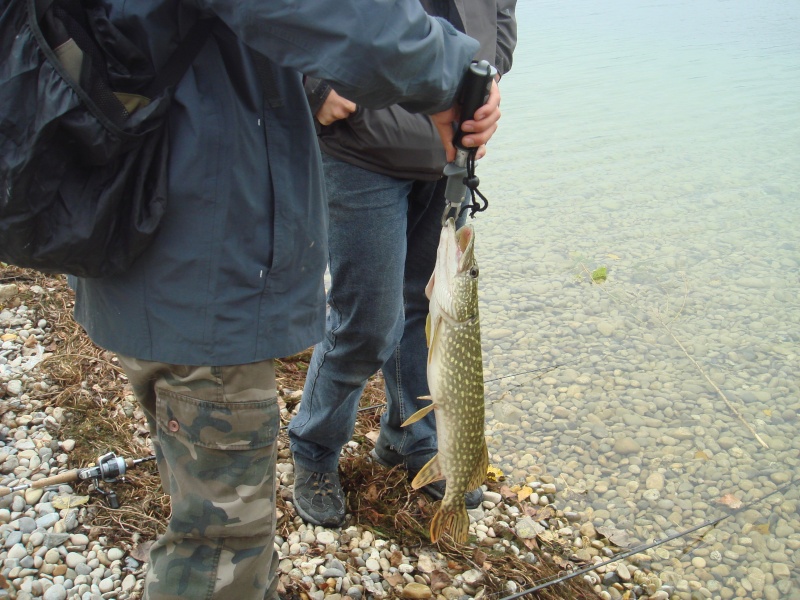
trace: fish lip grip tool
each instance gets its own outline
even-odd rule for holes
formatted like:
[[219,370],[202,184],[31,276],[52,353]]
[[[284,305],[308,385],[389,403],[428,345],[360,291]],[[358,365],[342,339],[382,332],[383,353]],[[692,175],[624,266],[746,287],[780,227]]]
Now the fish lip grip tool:
[[461,140],[465,134],[461,128],[464,121],[472,120],[477,109],[484,105],[488,99],[491,90],[492,82],[498,72],[486,59],[471,63],[464,76],[459,95],[458,102],[461,106],[461,118],[455,133],[453,142],[456,149],[456,155],[454,160],[445,166],[443,173],[447,180],[445,195],[446,204],[442,219],[443,227],[450,216],[457,217],[459,209],[463,203],[467,188],[474,191],[479,184],[479,180],[474,174],[474,169],[468,169],[471,155],[473,161],[477,149],[464,147]]

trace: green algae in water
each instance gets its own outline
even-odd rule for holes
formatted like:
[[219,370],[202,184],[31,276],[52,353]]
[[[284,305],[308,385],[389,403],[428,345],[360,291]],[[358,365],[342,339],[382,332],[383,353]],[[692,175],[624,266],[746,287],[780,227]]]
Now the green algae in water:
[[604,266],[602,266],[597,268],[591,272],[591,279],[595,284],[599,284],[604,283],[607,279],[607,268]]

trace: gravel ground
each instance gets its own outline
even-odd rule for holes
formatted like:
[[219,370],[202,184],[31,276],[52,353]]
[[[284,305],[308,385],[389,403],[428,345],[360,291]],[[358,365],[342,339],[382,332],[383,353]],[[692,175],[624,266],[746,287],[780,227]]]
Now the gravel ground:
[[[487,556],[503,553],[535,567],[543,557],[525,547],[548,543],[578,566],[603,561],[619,550],[580,513],[558,510],[560,489],[554,477],[546,475],[527,483],[525,502],[509,502],[500,492],[487,490],[483,506],[470,512],[475,547],[472,564],[457,562],[431,545],[404,546],[395,540],[378,538],[368,529],[353,521],[339,531],[307,526],[298,518],[287,520],[275,543],[280,553],[281,582],[289,594],[303,588],[305,597],[323,600],[385,598],[500,598],[525,588],[525,578],[502,580],[502,591],[487,592],[490,580],[498,581]],[[103,500],[94,495],[84,504],[85,484],[63,484],[43,489],[25,489],[1,496],[0,504],[0,597],[60,599],[140,598],[146,564],[133,544],[112,542],[92,529],[92,504]],[[61,408],[43,405],[36,395],[51,388],[39,369],[52,326],[26,306],[14,301],[18,286],[12,283],[0,286],[0,486],[15,487],[59,474],[76,466],[69,460],[76,443],[59,435],[70,415]],[[654,556],[643,553],[581,575],[600,598],[669,598],[674,589],[646,570]],[[284,510],[292,512],[290,498],[294,472],[287,447],[279,450],[278,474]],[[282,396],[297,398],[298,390],[282,390]],[[47,292],[34,286],[28,291],[35,296]],[[344,452],[355,452],[358,445],[354,442]]]

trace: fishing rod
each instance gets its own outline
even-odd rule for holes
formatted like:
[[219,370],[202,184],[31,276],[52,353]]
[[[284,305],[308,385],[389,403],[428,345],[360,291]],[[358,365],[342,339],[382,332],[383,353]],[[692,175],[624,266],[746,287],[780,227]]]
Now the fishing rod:
[[714,526],[727,519],[762,502],[771,496],[784,491],[800,481],[800,477],[789,482],[760,498],[733,510],[729,514],[705,521],[681,532],[676,533],[650,543],[643,544],[621,553],[605,561],[585,567],[557,577],[548,579],[533,587],[508,596],[499,598],[499,600],[514,600],[563,582],[636,554],[686,536],[700,529],[707,527]]
[[155,459],[155,455],[136,459],[118,457],[111,451],[97,458],[97,464],[89,467],[74,469],[30,483],[11,487],[0,486],[0,497],[19,491],[30,489],[41,489],[69,482],[91,480],[97,492],[103,495],[111,508],[119,508],[119,502],[116,494],[112,489],[106,490],[100,485],[101,481],[107,483],[114,483],[123,479],[127,470],[135,466]]

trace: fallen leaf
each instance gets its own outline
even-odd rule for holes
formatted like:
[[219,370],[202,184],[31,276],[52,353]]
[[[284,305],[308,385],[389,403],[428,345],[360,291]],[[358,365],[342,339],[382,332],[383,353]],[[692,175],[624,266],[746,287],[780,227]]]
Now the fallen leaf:
[[556,534],[550,530],[546,530],[536,535],[538,538],[545,542],[554,542],[557,538]]
[[709,460],[709,457],[704,451],[700,450],[695,453],[694,458],[698,460],[702,460],[705,461]]
[[617,255],[612,253],[608,253],[610,254],[607,254],[607,257],[612,260],[622,260],[620,259],[622,258]]
[[555,516],[556,512],[550,505],[544,507],[527,504],[523,506],[524,513],[536,521],[541,521],[549,519]]
[[604,265],[592,271],[591,276],[592,281],[597,284],[604,283],[607,279],[607,269]]
[[628,547],[630,544],[629,536],[627,532],[608,526],[601,526],[596,529],[596,531],[608,539],[613,545],[620,547]]
[[763,409],[764,414],[769,417],[771,417],[773,412],[772,409],[766,408],[768,409]]
[[522,540],[524,545],[530,550],[532,551],[538,549],[538,544],[534,538],[530,538],[532,539],[528,539]]
[[753,527],[753,529],[757,531],[763,535],[767,535],[770,534],[770,524],[768,522],[764,523],[758,524]]
[[717,502],[735,510],[741,508],[742,504],[743,505],[741,500],[732,494],[726,494],[717,500]]
[[516,492],[512,491],[508,486],[502,486],[499,490],[501,494],[505,499],[509,499],[516,498]]
[[391,586],[395,586],[403,583],[404,581],[402,574],[398,573],[391,573],[386,575],[385,573],[384,578]]
[[141,563],[149,561],[149,550],[154,541],[147,541],[133,547],[129,552],[129,556]]
[[487,477],[490,482],[500,482],[505,480],[505,476],[502,470],[494,466],[490,466],[487,470]]
[[452,579],[449,574],[444,571],[436,569],[430,575],[430,587],[432,591],[436,592],[448,587],[452,583]]
[[517,496],[519,501],[523,501],[532,495],[534,490],[528,486],[524,486],[517,491]]
[[85,496],[57,496],[52,499],[52,506],[60,510],[69,508],[87,503],[89,500],[89,495]]
[[562,570],[567,567],[571,567],[572,565],[570,562],[561,556],[554,554],[552,558],[555,564]]
[[364,493],[364,497],[366,501],[372,504],[376,502],[380,498],[380,494],[375,484],[371,484]]

